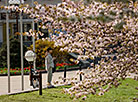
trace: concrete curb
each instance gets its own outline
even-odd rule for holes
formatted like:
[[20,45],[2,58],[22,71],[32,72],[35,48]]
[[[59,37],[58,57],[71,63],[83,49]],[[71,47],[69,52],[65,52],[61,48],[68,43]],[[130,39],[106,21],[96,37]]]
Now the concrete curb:
[[[79,67],[75,67],[73,68],[67,68],[66,72],[67,71],[70,71],[79,70]],[[56,72],[63,72],[65,70],[63,69],[59,70],[54,71]],[[22,74],[18,74],[14,75],[16,74],[11,74],[11,76],[20,76]],[[7,74],[0,74],[0,77],[5,76],[7,76]],[[42,73],[47,73],[47,71],[42,71]],[[24,75],[29,75],[29,73],[25,73]],[[84,69],[88,69],[86,68],[81,68]]]
[[[37,89],[33,89],[29,90],[31,89],[27,90],[18,92],[16,92],[5,94],[3,95],[15,95],[24,93],[28,93],[36,91],[39,91],[39,88],[35,88]],[[63,86],[67,86],[65,85],[59,85],[55,86],[55,88]],[[43,86],[42,90],[45,89],[50,89],[52,88],[44,87]],[[67,84],[70,85],[72,84]]]

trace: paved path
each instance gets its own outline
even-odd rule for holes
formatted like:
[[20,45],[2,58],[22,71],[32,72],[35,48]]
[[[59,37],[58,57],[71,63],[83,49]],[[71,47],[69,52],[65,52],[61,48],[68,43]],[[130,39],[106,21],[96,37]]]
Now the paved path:
[[[21,76],[11,76],[11,93],[19,92],[23,91],[21,89]],[[8,94],[8,77],[6,76],[0,76],[0,95]],[[34,89],[30,86],[29,75],[25,75],[24,78],[24,91],[30,90]],[[55,72],[53,75],[53,81],[59,80],[59,78],[58,80],[59,76],[64,76],[64,73],[62,72]],[[47,83],[46,84],[47,80],[47,73],[43,73],[45,74],[42,74],[42,83],[43,87],[46,87]],[[76,71],[68,71],[67,74],[67,78],[73,77],[76,73]],[[87,71],[85,68],[83,71],[87,72]]]
[[[22,92],[21,87],[21,76],[11,76],[11,93]],[[0,95],[8,94],[8,77],[6,76],[0,76]],[[24,78],[24,91],[34,90],[33,89],[31,85],[30,87],[29,75],[25,75]],[[61,76],[64,76],[64,72],[55,72],[53,75],[53,82],[59,80],[60,75]],[[45,74],[42,74],[42,84],[43,88],[46,87],[47,83],[46,84],[47,80],[47,73],[43,73]],[[68,71],[67,74],[67,78],[70,78],[75,76],[76,75],[76,71]],[[134,74],[130,74],[132,75],[128,77],[130,78],[130,77],[132,78],[136,75]],[[88,73],[88,70],[84,69],[82,70],[86,73]],[[79,81],[79,77],[78,75],[78,80],[76,81]],[[60,85],[59,83],[58,85]]]

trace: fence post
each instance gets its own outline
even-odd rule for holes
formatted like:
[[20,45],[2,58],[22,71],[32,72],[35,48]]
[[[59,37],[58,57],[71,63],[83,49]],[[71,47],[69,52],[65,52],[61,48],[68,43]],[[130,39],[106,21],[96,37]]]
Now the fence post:
[[[80,67],[82,67],[80,63],[79,66],[80,71],[83,69]],[[80,73],[80,81],[82,81],[82,75]]]
[[42,74],[43,73],[39,72],[39,95],[42,95]]
[[64,68],[64,82],[67,80],[65,79],[66,77],[66,65]]
[[33,75],[32,71],[33,67],[32,63],[30,63],[30,86],[34,85],[33,84],[32,82],[33,76]]

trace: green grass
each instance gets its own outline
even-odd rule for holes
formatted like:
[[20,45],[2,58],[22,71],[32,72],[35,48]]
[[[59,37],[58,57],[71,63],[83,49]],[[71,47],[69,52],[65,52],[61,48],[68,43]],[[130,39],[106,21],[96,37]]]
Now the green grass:
[[[136,81],[129,79],[125,79],[127,80],[122,81],[122,85],[121,85],[117,88],[111,88],[113,89],[109,90],[110,91],[104,94],[106,95],[100,96],[92,95],[88,95],[88,98],[84,101],[81,100],[81,99],[73,101],[69,96],[70,95],[67,95],[63,93],[62,94],[62,89],[63,87],[60,87],[52,89],[47,89],[43,90],[43,95],[41,96],[38,95],[38,91],[27,93],[20,94],[16,95],[8,95],[10,96],[6,95],[0,96],[0,102],[82,102],[80,101],[85,102],[132,102],[134,97],[137,97],[138,99],[138,90],[134,89],[137,87],[138,87],[138,81]],[[65,87],[63,88],[68,88],[71,86],[63,86]],[[128,85],[128,86],[126,85],[127,83]]]

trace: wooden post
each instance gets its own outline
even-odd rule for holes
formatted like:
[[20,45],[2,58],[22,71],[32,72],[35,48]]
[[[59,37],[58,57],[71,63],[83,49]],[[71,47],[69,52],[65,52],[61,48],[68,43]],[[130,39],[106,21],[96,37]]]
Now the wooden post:
[[[66,65],[64,68],[64,78],[66,78]],[[64,79],[64,83],[66,80],[67,79]]]
[[39,72],[39,95],[42,95],[42,74],[43,73]]

